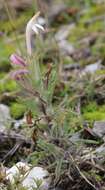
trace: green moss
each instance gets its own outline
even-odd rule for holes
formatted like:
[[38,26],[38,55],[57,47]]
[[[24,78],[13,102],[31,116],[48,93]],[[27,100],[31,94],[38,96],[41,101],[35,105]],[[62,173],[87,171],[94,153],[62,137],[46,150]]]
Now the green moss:
[[5,89],[9,92],[13,91],[17,89],[17,85],[15,81],[11,80],[5,84]]
[[9,92],[11,92],[17,90],[18,87],[17,86],[16,82],[12,80],[5,80],[2,82],[1,80],[0,85],[0,93]]
[[97,172],[98,171],[92,170],[88,172],[89,174],[89,175],[93,176],[96,180],[97,182],[101,182],[102,180],[102,176],[98,175]]
[[101,120],[105,120],[105,111],[104,113],[99,111],[95,111],[95,112],[90,113],[92,112],[88,112],[84,114],[83,115],[84,119],[87,120],[92,121]]
[[96,21],[98,22],[94,22],[87,27],[86,27],[81,23],[78,24],[72,31],[71,33],[70,31],[70,36],[68,38],[69,41],[73,43],[75,43],[73,42],[77,43],[77,41],[86,37],[89,36],[89,35],[95,33],[93,32],[104,31],[105,29],[105,23],[102,21]]
[[101,42],[99,43],[97,42],[91,49],[92,54],[95,56],[100,56],[104,57],[105,55],[105,41],[104,39],[102,44]]
[[12,53],[13,53],[15,49],[13,45],[11,44],[6,44],[2,39],[0,42],[0,71],[8,72],[6,71],[10,70],[11,67],[9,58]]
[[15,52],[16,49],[21,41],[21,39],[19,42],[19,37],[17,33],[17,37],[18,36],[16,39],[16,34],[14,34],[14,30],[16,30],[16,32],[20,31],[21,28],[21,31],[24,27],[25,28],[26,23],[28,19],[29,19],[32,14],[32,10],[30,11],[28,11],[24,13],[17,18],[13,20],[12,21],[13,24],[11,25],[10,21],[5,21],[1,20],[0,23],[0,30],[5,32],[6,33],[10,35],[13,40],[11,43],[8,38],[6,40],[5,36],[1,38],[0,39],[0,71],[6,71],[10,70],[11,66],[10,67],[10,62],[9,58],[12,53]]
[[81,111],[86,112],[92,112],[96,111],[98,106],[97,106],[96,102],[90,102],[89,104],[82,108],[84,109]]
[[0,80],[1,80],[5,77],[7,73],[3,72],[1,72],[0,75]]
[[103,5],[90,6],[92,7],[90,8],[89,9],[85,15],[85,16],[82,17],[81,22],[84,22],[88,20],[92,20],[90,19],[94,17],[97,16],[95,17],[102,15],[104,15],[105,9],[105,5],[101,4]]
[[67,56],[65,58],[64,56],[63,63],[63,64],[67,65],[68,64],[73,64],[73,59]]
[[97,70],[96,73],[97,76],[104,75],[105,75],[105,69],[103,70]]
[[[88,30],[90,32],[94,32],[103,31],[105,26],[105,23],[102,21],[99,21],[95,22],[89,25]],[[87,31],[87,28],[86,29]]]
[[19,119],[20,118],[24,115],[25,111],[26,110],[25,105],[23,105],[19,103],[12,103],[11,107],[10,105],[10,110],[11,116],[15,119]]
[[99,111],[104,112],[105,114],[105,105],[99,107]]
[[[79,18],[77,26],[71,31],[73,32],[70,32],[70,35],[68,39],[71,42],[77,42],[77,40],[79,40],[84,37],[88,36],[92,33],[100,31],[105,31],[105,24],[104,19],[98,19],[97,16],[99,16],[104,15],[105,9],[105,5],[95,5],[97,6],[92,6],[88,9],[84,15]],[[88,23],[89,20],[90,24],[86,27],[85,23]],[[91,22],[92,18],[96,18],[96,20],[93,20],[92,24]]]
[[83,116],[85,120],[93,121],[100,120],[105,120],[105,105],[101,106],[99,106],[94,102],[90,102],[89,104],[84,107],[82,111],[83,111]]
[[80,39],[86,36],[86,32],[87,33],[84,27],[79,25],[76,25],[78,26],[74,28],[70,34],[70,36],[68,38],[69,41],[74,43],[75,42]]
[[15,30],[19,30],[24,27],[28,19],[32,16],[33,10],[30,9],[30,11],[27,11],[22,14],[16,18],[12,18],[12,22],[8,21],[4,21],[2,20],[0,21],[1,31],[3,31],[7,33],[9,33]]

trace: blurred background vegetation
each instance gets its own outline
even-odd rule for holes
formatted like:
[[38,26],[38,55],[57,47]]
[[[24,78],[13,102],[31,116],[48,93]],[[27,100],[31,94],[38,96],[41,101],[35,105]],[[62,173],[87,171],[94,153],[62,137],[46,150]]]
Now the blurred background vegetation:
[[[85,78],[84,82],[80,88],[72,89],[71,81],[75,79],[75,70],[73,76],[70,71],[61,72],[64,78],[68,78],[69,84],[69,93],[70,97],[74,96],[74,92],[78,94],[82,90],[87,100],[83,102],[84,107],[80,110],[84,118],[91,121],[105,119],[104,110],[105,112],[105,105],[100,106],[100,104],[104,104],[105,100],[103,81],[103,78],[95,84],[96,77],[103,76],[105,72],[104,68],[105,50],[105,13],[105,2],[96,0],[80,0],[76,1],[72,0],[58,0],[60,1],[54,0],[55,1],[47,0],[36,0],[38,1],[32,0],[31,1],[25,0],[19,0],[21,1],[13,0],[1,0],[0,5],[0,69],[0,98],[1,102],[8,104],[10,107],[12,116],[16,118],[20,118],[23,113],[24,108],[17,103],[13,93],[18,89],[16,83],[7,77],[8,74],[11,70],[10,62],[9,57],[13,52],[17,52],[23,56],[24,56],[26,52],[25,45],[25,27],[27,22],[34,13],[38,10],[40,10],[42,16],[48,19],[48,27],[50,27],[50,34],[49,38],[53,38],[63,25],[67,25],[74,24],[75,26],[68,33],[67,38],[66,51],[65,56],[61,56],[62,62],[65,67],[70,64],[75,66],[77,64],[80,66],[81,70],[87,65],[96,63],[101,60],[103,68],[98,69],[94,72],[92,76],[88,76],[89,80]],[[50,47],[50,53],[48,50],[49,47],[44,48],[43,54],[45,62],[56,54],[59,49],[57,46],[52,44],[52,47]],[[69,45],[72,45],[75,49],[74,53],[70,53],[68,49],[70,48]],[[62,92],[61,96],[67,92],[67,88]],[[62,32],[57,35],[63,36]],[[9,94],[7,99],[5,93]],[[101,87],[101,93],[99,90]],[[15,113],[15,107],[17,113]],[[19,112],[17,111],[19,108]]]

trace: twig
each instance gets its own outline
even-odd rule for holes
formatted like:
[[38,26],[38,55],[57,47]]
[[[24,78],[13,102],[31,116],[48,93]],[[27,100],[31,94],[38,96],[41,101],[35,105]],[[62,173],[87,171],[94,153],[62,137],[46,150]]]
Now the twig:
[[69,155],[76,168],[84,180],[91,186],[96,190],[98,190],[86,177],[80,170],[76,163],[75,162],[75,161],[70,153]]

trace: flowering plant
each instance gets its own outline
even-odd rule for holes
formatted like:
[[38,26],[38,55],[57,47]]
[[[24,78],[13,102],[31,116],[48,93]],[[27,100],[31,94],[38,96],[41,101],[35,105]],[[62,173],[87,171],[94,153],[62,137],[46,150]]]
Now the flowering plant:
[[[27,55],[27,60],[24,60],[23,58],[16,54],[12,54],[10,58],[12,66],[13,66],[15,70],[11,72],[11,78],[13,78],[20,85],[22,94],[23,96],[23,101],[28,108],[29,112],[35,113],[36,110],[36,114],[39,118],[40,113],[42,118],[49,124],[51,120],[51,116],[53,112],[52,105],[51,106],[53,92],[54,90],[56,78],[56,74],[55,69],[52,73],[52,67],[49,63],[48,68],[48,70],[44,73],[46,74],[42,74],[39,63],[39,58],[38,56],[33,54],[32,49],[32,45],[31,43],[33,34],[39,35],[39,33],[41,33],[45,31],[43,27],[39,24],[38,23],[39,12],[33,16],[29,21],[27,24],[26,29],[26,39]],[[32,122],[33,121],[29,122],[32,123]]]

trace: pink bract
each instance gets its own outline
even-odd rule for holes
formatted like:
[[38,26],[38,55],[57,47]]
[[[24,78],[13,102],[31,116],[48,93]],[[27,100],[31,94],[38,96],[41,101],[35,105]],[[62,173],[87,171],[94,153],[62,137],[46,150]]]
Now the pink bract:
[[25,61],[19,56],[16,54],[12,54],[10,57],[10,59],[12,63],[12,64],[25,67],[26,65]]
[[20,69],[15,71],[14,71],[10,73],[10,75],[11,79],[20,80],[22,79],[24,75],[29,73],[30,72],[26,69]]

